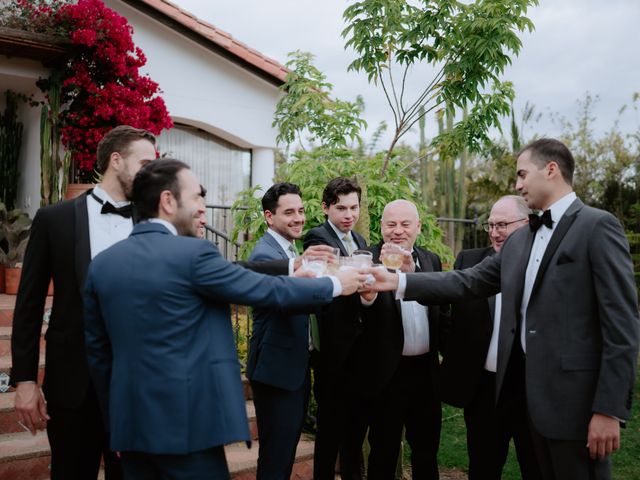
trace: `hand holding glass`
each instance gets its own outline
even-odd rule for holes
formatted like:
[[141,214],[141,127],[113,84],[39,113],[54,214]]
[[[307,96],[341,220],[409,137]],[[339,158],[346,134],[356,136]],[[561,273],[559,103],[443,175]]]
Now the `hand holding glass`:
[[392,243],[385,243],[383,247],[384,251],[383,251],[381,256],[381,260],[385,267],[391,270],[396,271],[401,267],[403,263],[406,250],[399,245]]

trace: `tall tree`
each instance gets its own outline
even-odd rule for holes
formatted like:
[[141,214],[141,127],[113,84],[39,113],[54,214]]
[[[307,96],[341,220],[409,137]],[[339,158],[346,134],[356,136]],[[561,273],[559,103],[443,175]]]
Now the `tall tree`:
[[[538,0],[477,0],[464,2],[456,0],[420,0],[414,3],[403,0],[363,0],[355,2],[345,10],[344,16],[347,26],[342,33],[347,45],[356,52],[357,57],[349,66],[349,70],[366,72],[369,81],[381,86],[393,115],[395,131],[382,168],[384,174],[397,142],[421,119],[431,111],[446,110],[451,116],[457,110],[468,109],[468,115],[455,123],[452,128],[435,138],[434,142],[454,156],[466,147],[478,151],[482,143],[488,142],[487,130],[492,126],[499,127],[499,116],[507,115],[514,94],[511,84],[498,78],[522,46],[517,32],[533,29],[533,24],[525,15],[529,6],[538,4]],[[436,74],[423,82],[420,91],[411,96],[407,89],[407,78],[413,66],[419,63],[432,66]]]

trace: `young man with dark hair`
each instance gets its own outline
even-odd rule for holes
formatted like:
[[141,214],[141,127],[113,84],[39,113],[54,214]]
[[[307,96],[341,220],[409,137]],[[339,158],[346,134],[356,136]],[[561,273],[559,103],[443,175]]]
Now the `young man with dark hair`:
[[261,275],[227,262],[212,243],[197,239],[197,221],[204,210],[199,182],[186,164],[176,160],[162,159],[152,163],[138,173],[133,183],[133,199],[142,221],[135,226],[130,236],[96,257],[89,268],[85,292],[85,335],[89,366],[99,400],[108,422],[112,448],[120,452],[126,479],[161,478],[200,480],[229,478],[223,445],[250,439],[239,367],[229,313],[229,303],[278,308],[297,308],[328,303],[334,295],[353,293],[367,276],[357,272],[340,272],[333,278],[308,279]]
[[[295,454],[307,410],[309,393],[309,315],[298,308],[295,313],[280,309],[255,308],[253,312],[253,327],[247,364],[247,376],[251,382],[260,438],[257,476],[257,480],[268,480],[289,479],[295,459]],[[263,211],[268,230],[257,242],[250,256],[249,261],[268,261],[294,258],[298,255],[294,240],[301,238],[305,220],[305,214],[299,186],[287,182],[276,184],[269,188],[262,199]]]
[[620,447],[620,424],[630,417],[640,335],[637,296],[628,242],[620,222],[610,213],[587,206],[577,198],[572,186],[574,160],[568,148],[556,139],[540,139],[528,145],[517,154],[517,188],[530,208],[544,212],[530,217],[529,228],[518,229],[503,244],[499,255],[487,258],[473,268],[439,274],[393,274],[376,270],[375,290],[397,290],[398,297],[423,301],[442,301],[494,295],[501,291],[502,301],[496,372],[496,397],[525,398],[536,458],[544,480],[611,479],[611,453]]
[[[101,182],[92,190],[74,199],[40,209],[35,216],[25,257],[13,324],[11,382],[16,385],[15,408],[19,419],[32,433],[46,426],[51,448],[51,479],[97,479],[102,455],[105,460],[105,475],[107,480],[121,478],[120,462],[109,450],[101,414],[88,371],[83,332],[82,291],[89,262],[99,253],[118,241],[127,237],[133,228],[129,199],[133,178],[140,167],[156,159],[155,138],[149,132],[128,126],[118,126],[106,134],[99,144],[96,167],[103,176]],[[46,358],[43,394],[37,383],[38,359],[44,306],[49,283],[52,278],[55,290],[52,312],[46,336]]]
[[[350,297],[338,299],[317,313],[317,335],[313,335],[314,349],[312,355],[314,374],[314,392],[318,406],[317,417],[317,430],[314,455],[314,478],[321,480],[334,479],[336,458],[340,452],[340,470],[342,478],[361,478],[361,449],[366,427],[350,389],[353,385],[352,372],[354,347],[363,330],[359,310],[360,301],[358,294]],[[310,230],[304,238],[304,250],[315,245],[327,245],[339,249],[342,256],[349,256],[355,250],[367,247],[364,238],[353,230],[359,218],[361,189],[353,179],[339,177],[330,181],[324,189],[322,207],[327,219],[325,223]]]

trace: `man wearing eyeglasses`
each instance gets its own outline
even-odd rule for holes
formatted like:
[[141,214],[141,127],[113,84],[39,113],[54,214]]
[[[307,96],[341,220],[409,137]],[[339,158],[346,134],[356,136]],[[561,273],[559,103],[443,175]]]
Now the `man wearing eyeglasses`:
[[[462,301],[452,304],[451,321],[451,331],[445,346],[443,363],[441,367],[442,400],[456,407],[464,408],[464,417],[467,429],[467,449],[469,457],[469,480],[499,480],[508,454],[509,442],[513,438],[523,480],[539,479],[540,473],[536,462],[527,419],[524,398],[502,397],[495,403],[497,346],[502,299],[500,293],[492,297]],[[530,210],[521,196],[509,195],[501,198],[493,205],[487,223],[482,224],[484,229],[489,235],[491,247],[462,250],[455,261],[455,269],[462,269],[474,266],[485,258],[498,252],[509,235],[527,223]]]

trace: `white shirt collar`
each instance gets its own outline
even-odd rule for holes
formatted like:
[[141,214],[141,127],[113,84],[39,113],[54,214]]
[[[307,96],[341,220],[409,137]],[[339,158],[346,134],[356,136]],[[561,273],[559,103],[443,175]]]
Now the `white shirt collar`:
[[126,205],[127,205],[131,202],[127,200],[117,202],[102,188],[100,183],[93,188],[93,194],[105,203],[110,203],[116,207],[120,207]]
[[291,242],[282,236],[282,235],[275,231],[270,228],[268,228],[267,232],[272,235],[272,236],[278,243],[288,256],[289,255],[290,251],[289,247],[293,244]]
[[150,223],[155,223],[160,224],[164,226],[174,235],[178,236],[178,234],[177,230],[175,226],[169,222],[163,219],[157,218],[151,218],[147,220]]
[[555,228],[557,224],[565,213],[571,204],[574,202],[577,197],[576,193],[572,191],[552,204],[549,208],[551,212],[551,217],[553,221],[553,228]]

